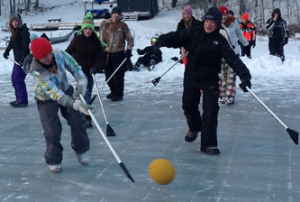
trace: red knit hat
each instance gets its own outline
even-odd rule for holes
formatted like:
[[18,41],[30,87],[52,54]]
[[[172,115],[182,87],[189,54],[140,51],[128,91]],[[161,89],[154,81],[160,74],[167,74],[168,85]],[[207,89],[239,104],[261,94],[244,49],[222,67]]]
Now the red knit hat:
[[247,21],[249,21],[249,16],[246,12],[245,14],[241,16],[241,19],[243,19]]
[[219,9],[223,15],[228,15],[229,13],[229,11],[227,7],[225,6],[220,7]]
[[47,56],[47,55],[53,51],[52,47],[49,41],[46,39],[42,37],[37,37],[37,35],[33,34],[31,36],[31,50],[34,58],[37,58],[35,59],[40,60]]

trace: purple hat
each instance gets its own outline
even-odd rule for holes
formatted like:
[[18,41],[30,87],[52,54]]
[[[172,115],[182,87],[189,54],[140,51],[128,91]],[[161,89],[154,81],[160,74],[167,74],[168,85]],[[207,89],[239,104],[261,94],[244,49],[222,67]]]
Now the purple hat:
[[187,7],[186,5],[182,11],[182,15],[187,14],[188,14],[192,15],[193,11],[192,13],[192,9],[190,5],[187,5]]

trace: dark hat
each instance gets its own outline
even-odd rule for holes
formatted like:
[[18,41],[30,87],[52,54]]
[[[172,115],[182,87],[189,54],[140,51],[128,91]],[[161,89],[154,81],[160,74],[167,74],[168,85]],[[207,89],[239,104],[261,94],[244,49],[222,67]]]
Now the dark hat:
[[110,19],[111,18],[111,14],[109,12],[105,12],[104,16],[102,17],[105,19]]
[[17,13],[14,13],[10,15],[9,18],[10,24],[13,20],[17,20],[19,23],[19,27],[23,26],[22,25],[22,20],[21,15]]
[[16,20],[20,21],[21,19],[21,18],[20,14],[16,13],[14,13],[9,16],[9,21]]
[[118,6],[117,6],[113,8],[111,12],[111,14],[116,13],[118,13],[120,16],[122,12],[121,13],[121,8]]
[[231,10],[229,10],[229,15],[230,13],[233,17],[234,16],[234,12]]
[[273,11],[273,13],[281,14],[281,12],[279,8],[275,8]]
[[221,11],[217,8],[216,7],[212,7],[210,8],[209,8],[204,17],[204,21],[207,20],[212,20],[216,22],[220,27],[222,23],[222,15]]

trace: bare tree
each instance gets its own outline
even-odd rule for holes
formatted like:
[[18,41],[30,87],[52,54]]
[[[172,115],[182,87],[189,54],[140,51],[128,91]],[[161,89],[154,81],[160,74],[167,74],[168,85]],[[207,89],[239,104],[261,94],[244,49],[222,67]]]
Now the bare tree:
[[294,0],[294,4],[292,5],[296,6],[296,10],[297,20],[298,25],[300,21],[299,18],[299,14],[298,10],[299,12],[299,7],[298,0]]
[[31,0],[27,0],[26,7],[25,11],[26,10],[28,12],[32,11],[31,10]]
[[39,0],[36,0],[35,4],[35,8],[38,9],[39,7]]
[[244,14],[246,9],[245,10],[245,5],[244,0],[239,0],[240,5],[240,9],[239,13],[240,15]]
[[172,0],[171,7],[174,8],[176,7],[177,1],[178,0]]
[[15,0],[10,0],[10,12],[11,14],[16,12],[16,5]]

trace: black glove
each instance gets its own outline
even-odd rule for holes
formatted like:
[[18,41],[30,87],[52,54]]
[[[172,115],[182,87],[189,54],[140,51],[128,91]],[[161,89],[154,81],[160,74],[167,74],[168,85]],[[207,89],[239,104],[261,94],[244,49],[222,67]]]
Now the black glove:
[[97,69],[94,67],[92,69],[91,67],[89,72],[92,76],[93,73],[94,75],[98,73]]
[[247,91],[246,86],[251,89],[251,83],[249,79],[246,79],[242,80],[243,81],[239,84],[240,88],[244,91],[242,92],[248,92],[248,89]]
[[283,38],[283,46],[287,44],[288,44],[288,38]]
[[8,59],[9,54],[6,50],[3,54],[3,57],[6,59]]
[[137,52],[140,56],[141,54],[141,50],[139,49],[137,49]]
[[252,47],[253,49],[256,45],[256,42],[254,40],[252,43]]
[[127,49],[125,55],[126,58],[129,59],[132,57],[132,53],[130,49]]

